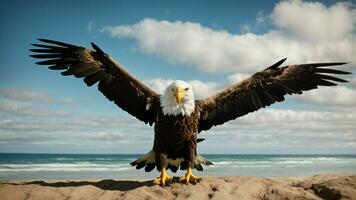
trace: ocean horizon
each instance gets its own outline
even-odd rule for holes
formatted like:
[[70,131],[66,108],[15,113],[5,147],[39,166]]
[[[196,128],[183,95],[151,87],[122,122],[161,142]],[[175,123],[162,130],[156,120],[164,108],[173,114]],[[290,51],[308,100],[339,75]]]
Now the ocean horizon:
[[[155,170],[149,173],[145,172],[144,169],[138,170],[128,164],[143,154],[44,154],[22,153],[0,153],[0,179],[6,180],[45,179],[142,179],[152,179],[160,174]],[[333,155],[327,154],[201,154],[214,164],[211,166],[203,166],[205,171],[201,172],[195,170],[195,175],[208,176],[250,176],[271,177],[294,176],[306,176],[325,173],[356,173],[356,155],[346,154],[337,154]],[[167,172],[176,176],[181,176],[185,172],[180,170],[177,173]]]

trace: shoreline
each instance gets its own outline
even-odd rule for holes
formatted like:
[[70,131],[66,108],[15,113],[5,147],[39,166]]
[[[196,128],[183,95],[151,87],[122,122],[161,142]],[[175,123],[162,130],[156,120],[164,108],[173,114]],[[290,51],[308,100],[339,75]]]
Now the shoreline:
[[158,186],[153,184],[151,179],[136,179],[116,180],[106,179],[102,180],[94,179],[90,179],[84,180],[80,179],[70,180],[66,179],[60,180],[0,180],[0,196],[2,200],[49,199],[59,200],[64,199],[125,199],[129,200],[134,199],[243,199],[282,199],[286,198],[291,199],[356,199],[356,174],[319,174],[319,175],[300,177],[264,177],[242,176],[229,176],[223,177],[203,176],[201,181],[195,184],[186,185],[178,182],[178,177],[175,177],[174,182],[169,185],[164,187]]

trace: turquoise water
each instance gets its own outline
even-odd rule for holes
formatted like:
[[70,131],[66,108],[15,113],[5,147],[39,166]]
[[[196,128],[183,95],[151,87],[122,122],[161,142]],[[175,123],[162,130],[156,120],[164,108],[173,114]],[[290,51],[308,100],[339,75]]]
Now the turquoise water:
[[[128,164],[140,156],[132,154],[128,155],[89,155],[77,154],[73,155],[69,154],[0,154],[0,179],[100,179],[119,179],[142,178],[151,178],[158,175],[157,171],[147,173],[142,170],[137,170]],[[202,155],[215,164],[212,166],[205,166],[203,172],[194,172],[198,175],[227,176],[303,176],[324,173],[356,173],[356,155]],[[174,176],[180,176],[185,172],[181,171]]]

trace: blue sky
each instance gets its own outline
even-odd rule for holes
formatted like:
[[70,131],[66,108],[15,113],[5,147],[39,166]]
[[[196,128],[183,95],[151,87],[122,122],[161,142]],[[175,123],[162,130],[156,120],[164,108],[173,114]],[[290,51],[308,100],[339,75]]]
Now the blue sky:
[[[74,1],[0,1],[0,22],[2,29],[0,40],[2,45],[0,75],[0,152],[83,153],[143,153],[152,147],[153,129],[142,124],[106,100],[94,87],[88,89],[81,80],[70,77],[62,77],[59,73],[34,64],[34,59],[29,57],[30,44],[36,42],[36,38],[49,38],[88,47],[90,42],[94,42],[123,65],[134,75],[160,93],[171,80],[180,79],[191,82],[199,99],[213,94],[284,57],[288,57],[287,64],[329,61],[352,61],[345,69],[355,72],[356,39],[355,32],[356,16],[355,5],[349,2],[327,1],[312,2],[304,1],[263,1],[256,3],[248,1],[107,1]],[[207,140],[201,144],[201,152],[206,153],[356,153],[355,113],[356,83],[354,76],[349,76],[350,84],[334,89],[326,89],[297,97],[288,97],[288,101],[258,112],[202,134]]]

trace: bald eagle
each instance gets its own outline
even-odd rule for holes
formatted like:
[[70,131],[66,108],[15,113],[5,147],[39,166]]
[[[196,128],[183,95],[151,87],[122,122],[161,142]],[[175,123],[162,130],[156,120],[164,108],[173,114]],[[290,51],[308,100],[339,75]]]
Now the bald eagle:
[[138,169],[145,167],[145,171],[150,171],[155,168],[162,173],[154,180],[155,184],[164,185],[173,179],[166,173],[167,168],[174,172],[179,169],[188,171],[179,179],[185,183],[194,182],[200,179],[192,174],[192,169],[202,170],[202,164],[208,165],[213,164],[197,154],[198,133],[262,108],[284,100],[284,95],[300,94],[304,91],[315,89],[319,86],[335,86],[337,82],[347,82],[347,81],[330,75],[336,74],[343,75],[351,73],[326,67],[347,64],[343,62],[302,64],[279,67],[287,59],[283,59],[269,67],[253,75],[249,78],[239,83],[235,84],[215,95],[203,100],[195,100],[192,86],[186,82],[178,80],[170,84],[161,95],[156,93],[126,71],[122,66],[93,43],[91,43],[93,49],[86,48],[61,42],[45,39],[39,39],[40,44],[31,44],[37,48],[29,50],[36,53],[32,57],[46,60],[35,62],[40,65],[49,65],[48,69],[57,70],[66,70],[60,73],[65,76],[72,75],[78,78],[83,78],[88,87],[98,83],[98,90],[103,93],[109,101],[113,102],[122,109],[150,126],[154,125],[154,143],[151,151],[131,163]]

